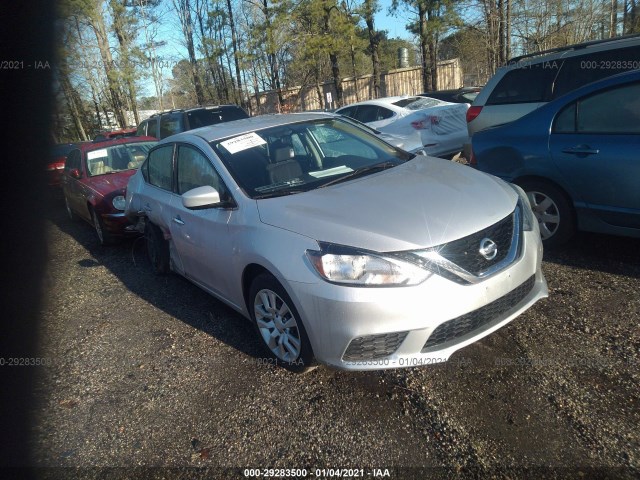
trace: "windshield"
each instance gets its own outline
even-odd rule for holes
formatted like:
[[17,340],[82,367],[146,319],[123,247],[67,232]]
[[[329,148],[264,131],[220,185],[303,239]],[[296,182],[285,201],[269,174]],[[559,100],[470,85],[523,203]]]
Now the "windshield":
[[425,97],[410,97],[394,102],[393,104],[399,107],[405,108],[411,110],[418,110],[427,108],[439,105],[443,103],[442,101],[433,98]]
[[158,142],[136,142],[138,143],[121,144],[89,151],[86,154],[87,170],[89,176],[93,176],[114,173],[121,171],[139,168],[146,158],[148,151]]
[[257,131],[211,142],[211,146],[240,186],[250,198],[265,198],[311,190],[337,181],[371,173],[397,165],[415,156],[387,144],[360,128],[344,120],[330,118],[321,120],[296,123]]

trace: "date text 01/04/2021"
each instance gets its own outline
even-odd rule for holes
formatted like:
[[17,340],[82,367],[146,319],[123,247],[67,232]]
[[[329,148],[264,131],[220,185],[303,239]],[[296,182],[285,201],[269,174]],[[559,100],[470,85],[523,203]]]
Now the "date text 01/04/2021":
[[333,478],[361,478],[365,477],[384,478],[390,478],[390,474],[389,469],[379,468],[366,469],[358,468],[318,468],[314,469],[298,468],[248,468],[243,470],[244,477],[285,477],[306,478],[310,477]]

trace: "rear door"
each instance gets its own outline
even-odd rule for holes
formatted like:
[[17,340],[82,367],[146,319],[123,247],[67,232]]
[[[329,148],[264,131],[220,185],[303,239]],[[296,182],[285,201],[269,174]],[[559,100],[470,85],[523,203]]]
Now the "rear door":
[[176,195],[173,191],[174,178],[173,169],[173,156],[175,144],[165,144],[151,151],[145,165],[143,165],[143,174],[146,185],[137,192],[136,206],[148,217],[151,222],[160,227],[163,232],[168,233],[171,219],[171,199]]
[[554,160],[566,179],[593,213],[608,224],[624,227],[640,228],[640,189],[637,184],[640,176],[640,82],[612,88],[583,98],[564,107],[556,117],[550,137],[549,147]]
[[[84,171],[82,163],[82,152],[78,149],[74,149],[68,155],[64,170],[63,187],[65,196],[70,207],[74,211],[84,218],[90,218],[84,200],[83,191],[86,187],[81,183],[81,179],[86,178],[86,171]],[[70,172],[76,169],[82,174],[79,180],[71,176]]]

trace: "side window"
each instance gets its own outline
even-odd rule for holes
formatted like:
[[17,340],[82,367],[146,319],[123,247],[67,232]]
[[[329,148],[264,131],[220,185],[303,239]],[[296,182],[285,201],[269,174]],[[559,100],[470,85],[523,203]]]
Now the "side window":
[[574,133],[576,128],[576,103],[573,103],[568,106],[563,108],[557,116],[556,116],[553,128],[553,133]]
[[208,185],[216,189],[219,193],[221,199],[228,198],[227,191],[221,179],[208,159],[198,150],[192,147],[182,145],[178,147],[177,162],[177,171],[178,193],[182,194],[192,189],[199,187]]
[[609,50],[566,59],[558,74],[553,93],[553,98],[556,98],[589,83],[620,73],[631,70],[638,67],[638,60],[640,57],[640,46],[635,46],[621,49]]
[[150,152],[147,164],[147,175],[149,183],[163,189],[170,191],[172,190],[172,183],[173,163],[172,159],[173,155],[173,145],[167,145],[154,150]]
[[552,85],[559,68],[561,61],[549,61],[531,65],[517,66],[507,72],[498,83],[487,100],[486,105],[495,105],[519,103],[534,103],[546,101],[550,95]]
[[155,137],[159,138],[158,133],[159,118],[157,116],[156,118],[150,119],[147,124],[146,131],[146,135],[151,137]]
[[223,122],[231,121],[240,119],[249,118],[248,114],[241,108],[236,106],[221,107],[221,116]]
[[612,89],[590,96],[579,101],[577,115],[577,133],[635,134],[640,134],[640,82]]
[[564,108],[556,117],[553,128],[554,133],[616,134],[640,134],[640,82],[607,90],[581,99]]
[[394,115],[394,112],[388,109],[381,107],[378,108],[377,116],[376,120],[382,120],[390,118]]
[[354,115],[357,107],[347,107],[337,112],[338,114],[353,118],[355,118]]
[[377,117],[378,113],[378,107],[374,105],[359,105],[354,118],[358,120],[363,123],[373,122],[379,119]]
[[307,150],[305,146],[299,136],[299,134],[292,134],[291,137],[292,144],[294,151],[295,156],[304,156],[308,154]]
[[163,139],[171,135],[184,131],[183,124],[183,117],[182,113],[175,113],[171,114],[163,115],[160,121],[160,138]]
[[146,136],[146,128],[148,124],[148,122],[146,121],[142,121],[144,122],[141,122],[137,129],[136,134],[138,136]]
[[65,171],[69,171],[73,169],[80,169],[81,165],[81,156],[80,151],[76,149],[70,152],[67,157],[65,164]]

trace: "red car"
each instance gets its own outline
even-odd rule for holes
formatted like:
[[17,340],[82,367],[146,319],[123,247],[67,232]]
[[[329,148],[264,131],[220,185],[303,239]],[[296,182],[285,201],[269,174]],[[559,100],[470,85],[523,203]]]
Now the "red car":
[[94,225],[100,245],[109,244],[129,232],[124,229],[130,224],[124,215],[125,201],[125,190],[129,179],[144,161],[149,150],[157,143],[156,139],[149,137],[130,137],[96,143],[88,143],[80,144],[68,154],[62,177],[63,194],[67,211],[71,219],[81,218]]
[[78,146],[78,144],[72,143],[64,143],[60,144],[57,144],[52,147],[49,158],[46,164],[47,180],[48,185],[55,187],[60,186],[64,167],[65,165],[66,158],[69,152]]

